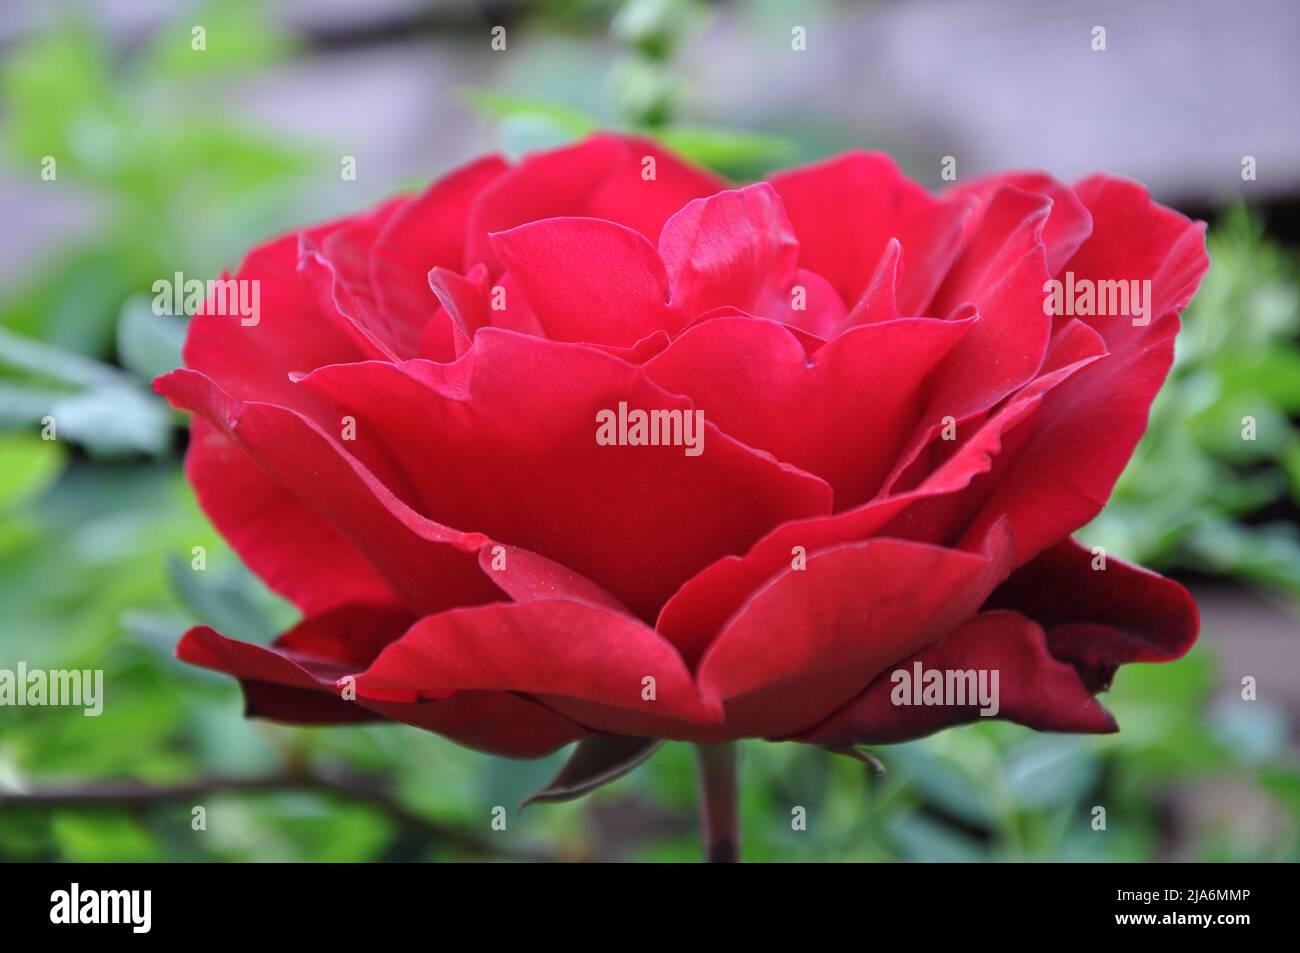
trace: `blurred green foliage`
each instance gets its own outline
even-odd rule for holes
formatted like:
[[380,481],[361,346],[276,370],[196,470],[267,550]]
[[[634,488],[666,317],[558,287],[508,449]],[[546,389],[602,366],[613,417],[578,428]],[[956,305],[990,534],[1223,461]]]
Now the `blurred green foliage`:
[[[490,839],[507,852],[533,846],[561,858],[697,859],[695,763],[688,745],[667,744],[646,767],[576,803],[515,808],[558,769],[564,754],[537,762],[494,760],[400,725],[300,730],[244,720],[234,682],[172,659],[178,634],[197,621],[261,642],[290,624],[294,614],[241,567],[198,510],[180,472],[173,416],[143,383],[177,361],[183,319],[152,314],[146,295],[158,275],[209,275],[296,214],[288,197],[310,169],[312,150],[239,127],[213,109],[194,112],[195,69],[229,76],[293,51],[246,2],[213,4],[202,17],[217,57],[180,56],[189,30],[164,30],[121,63],[95,34],[72,22],[19,50],[3,71],[4,145],[15,168],[35,175],[45,154],[58,156],[58,176],[99,212],[81,241],[61,248],[0,302],[0,664],[104,669],[108,698],[98,719],[74,709],[0,708],[0,792],[123,777],[165,786],[207,777],[250,778],[344,771],[391,785],[388,805],[320,789],[201,794],[169,803],[49,810],[0,804],[0,860],[321,860],[438,859],[475,853],[429,831],[427,821]],[[741,749],[745,858],[757,860],[1300,859],[1300,776],[1285,715],[1265,703],[1215,702],[1215,658],[1201,648],[1177,665],[1126,667],[1107,700],[1124,730],[1114,737],[1041,736],[1009,724],[980,724],[878,751],[891,773],[877,781],[861,763],[802,745],[747,743]],[[1298,589],[1294,523],[1261,522],[1300,489],[1300,457],[1293,421],[1300,407],[1296,263],[1238,209],[1211,230],[1212,273],[1187,316],[1175,371],[1153,414],[1151,431],[1091,537],[1136,560]],[[625,5],[613,30],[633,66],[612,76],[614,116],[731,175],[745,176],[782,160],[788,144],[766,136],[676,125],[671,59],[690,5],[658,0]],[[541,101],[477,91],[474,103],[501,121],[505,140],[521,147],[575,138],[604,120]],[[57,406],[58,441],[40,439],[40,420]],[[492,806],[510,811],[507,832],[488,833]],[[1240,441],[1241,416],[1257,418],[1258,441]],[[206,548],[207,570],[190,571],[195,546]],[[206,830],[191,828],[194,805],[206,807]],[[1106,830],[1093,830],[1094,807],[1106,807]],[[807,830],[793,830],[792,811],[806,809]]]

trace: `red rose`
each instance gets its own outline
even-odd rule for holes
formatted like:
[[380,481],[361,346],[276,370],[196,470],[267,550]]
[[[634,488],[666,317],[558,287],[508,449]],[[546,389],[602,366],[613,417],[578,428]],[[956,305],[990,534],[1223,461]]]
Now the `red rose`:
[[737,189],[641,140],[602,136],[510,165],[493,156],[457,170],[420,194],[256,247],[233,277],[261,283],[256,323],[208,310],[191,321],[183,368],[157,379],[157,390],[195,415],[186,470],[207,513],[249,566],[305,616],[270,648],[233,641],[204,626],[186,633],[178,656],[240,678],[251,714],[299,724],[399,720],[493,753],[535,758],[577,739],[610,735],[715,742],[754,736],[831,745],[899,741],[979,716],[980,703],[911,704],[892,673],[967,670],[999,673],[999,715],[1040,729],[1106,733],[1116,725],[1095,697],[1123,662],[1176,659],[1195,640],[1197,610],[1179,584],[1081,547],[1070,535],[1099,511],[1145,428],[1149,406],[1169,367],[1179,318],[1207,267],[1202,226],[1152,202],[1137,184],[1097,175],[1070,187],[1038,173],[994,176],[933,197],[880,154],[853,153]]

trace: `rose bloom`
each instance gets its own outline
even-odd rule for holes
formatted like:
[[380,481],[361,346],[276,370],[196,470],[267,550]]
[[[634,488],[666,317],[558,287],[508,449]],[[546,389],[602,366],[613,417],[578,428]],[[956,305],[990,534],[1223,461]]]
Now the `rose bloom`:
[[[981,716],[976,697],[920,705],[896,694],[895,670],[998,673],[997,715],[1044,731],[1113,732],[1117,724],[1096,698],[1124,662],[1174,660],[1191,646],[1199,624],[1193,600],[1179,584],[1085,547],[1070,537],[1100,511],[1145,428],[1149,407],[1171,364],[1179,317],[1208,267],[1201,225],[1153,202],[1138,184],[1098,175],[1069,186],[1037,172],[990,176],[932,196],[881,153],[850,153],[737,188],[641,139],[602,135],[511,164],[492,156],[456,170],[418,194],[257,246],[232,277],[261,283],[256,324],[209,305],[190,322],[183,367],[156,380],[157,391],[194,416],[185,470],[207,515],[253,571],[301,610],[304,619],[268,647],[233,640],[201,625],[183,636],[179,658],[238,677],[251,715],[299,724],[402,721],[487,752],[532,759],[579,740],[636,752],[647,738],[717,743],[750,736],[843,747],[902,741]],[[1134,292],[1127,314],[1096,304],[1051,308],[1051,279]]]

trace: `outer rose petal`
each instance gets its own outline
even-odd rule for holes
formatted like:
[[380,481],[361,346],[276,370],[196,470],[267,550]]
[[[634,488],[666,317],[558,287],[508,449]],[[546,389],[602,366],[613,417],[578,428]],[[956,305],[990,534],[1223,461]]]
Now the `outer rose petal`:
[[978,554],[889,539],[874,539],[809,555],[804,570],[788,569],[749,599],[709,648],[700,663],[698,680],[704,698],[726,701],[725,733],[731,736],[784,736],[808,729],[863,690],[884,667],[931,644],[974,612],[1010,569],[1011,541],[1002,527],[991,532],[984,554]]
[[1111,352],[1125,350],[1131,343],[1153,333],[1160,317],[1180,312],[1191,299],[1209,266],[1204,239],[1205,223],[1191,221],[1179,213],[1151,201],[1145,189],[1134,182],[1096,174],[1077,183],[1074,189],[1093,217],[1094,231],[1064,268],[1079,280],[1151,280],[1151,299],[1147,324],[1137,324],[1122,317],[1081,317],[1102,334]]
[[830,280],[845,303],[857,301],[892,238],[901,241],[904,267],[898,305],[905,316],[927,314],[925,309],[956,254],[968,203],[962,198],[934,198],[922,186],[904,176],[890,157],[879,153],[853,153],[771,176],[770,183],[781,197],[800,244],[800,264]]
[[1021,565],[1091,520],[1101,510],[1146,428],[1149,406],[1170,368],[1178,319],[1170,315],[1158,322],[1140,349],[1110,355],[1083,369],[1048,395],[1033,416],[1014,432],[1014,445],[1003,450],[992,472],[972,494],[988,494],[967,531],[968,538],[977,538],[994,522],[1009,515],[1016,529],[1017,565]]
[[194,370],[179,369],[155,380],[154,387],[176,406],[196,412],[256,461],[268,476],[322,515],[343,536],[348,539],[405,604],[421,612],[438,611],[456,605],[475,604],[499,597],[499,591],[484,575],[477,563],[477,552],[487,540],[483,535],[458,532],[423,518],[409,508],[360,463],[348,455],[313,423],[289,409],[256,402],[239,402]]
[[1198,610],[1191,596],[1179,583],[1107,555],[1104,570],[1093,570],[1094,555],[1072,538],[1050,548],[1012,575],[990,598],[990,605],[1021,611],[1046,627],[1053,655],[1076,665],[1093,691],[1108,687],[1116,669],[1124,663],[1169,661],[1181,657],[1193,645],[1199,626]]
[[[258,282],[259,322],[245,326],[238,315],[220,315],[206,306],[190,320],[182,354],[187,366],[206,373],[237,398],[275,400],[311,413],[315,409],[311,396],[294,387],[288,375],[340,360],[364,360],[375,356],[374,350],[364,344],[356,328],[333,305],[323,311],[313,290],[298,270],[299,236],[293,233],[253,249],[232,277],[242,282]],[[335,226],[324,226],[317,234]]]
[[696,725],[717,721],[721,714],[720,706],[700,700],[690,673],[673,647],[642,623],[609,609],[568,599],[541,599],[524,603],[491,605],[452,611],[425,618],[383,652],[357,682],[358,694],[373,699],[409,703],[429,693],[475,689],[528,693],[572,720],[604,732],[647,736],[680,736]]
[[403,476],[415,486],[421,511],[449,526],[472,527],[498,540],[523,547],[569,567],[604,587],[642,618],[653,618],[662,602],[689,576],[725,553],[740,551],[781,521],[830,511],[830,490],[823,481],[739,444],[706,420],[702,455],[691,457],[682,446],[601,446],[596,443],[597,414],[626,402],[631,409],[689,409],[689,403],[649,382],[641,369],[591,348],[485,328],[478,334],[474,349],[455,365],[368,363],[322,368],[302,383],[337,402],[339,412],[356,416],[359,451],[396,460]]
[[[601,134],[569,147],[532,154],[490,185],[477,199],[471,212],[465,264],[466,269],[481,261],[497,271],[499,264],[488,240],[489,233],[507,230],[523,223],[560,216],[582,216],[601,218],[632,228],[654,243],[668,218],[690,200],[715,193],[727,186],[723,180],[685,163],[644,139]],[[649,178],[645,158],[654,159],[654,176]]]
[[446,699],[408,703],[369,700],[359,695],[355,702],[344,701],[337,680],[360,672],[374,654],[400,635],[411,617],[400,610],[381,606],[348,606],[301,623],[269,648],[229,639],[204,626],[187,631],[176,651],[181,660],[236,676],[243,686],[250,716],[307,724],[363,722],[387,719],[434,731],[475,749],[513,757],[539,757],[587,734],[582,728],[529,700],[504,692],[462,692]]
[[814,729],[795,740],[833,746],[894,743],[921,737],[946,727],[981,719],[980,705],[904,706],[892,702],[897,683],[892,678],[894,670],[914,673],[913,663],[919,662],[923,670],[997,672],[997,716],[1043,731],[1106,733],[1118,730],[1113,718],[1094,697],[1073,666],[1052,656],[1041,626],[1010,611],[987,612],[968,620],[937,644],[881,673],[866,691]]
[[226,436],[199,417],[193,420],[185,464],[186,476],[194,488],[202,508],[245,563],[273,590],[291,600],[304,614],[312,615],[346,602],[375,603],[394,601],[394,593],[362,556],[321,514],[271,478]]

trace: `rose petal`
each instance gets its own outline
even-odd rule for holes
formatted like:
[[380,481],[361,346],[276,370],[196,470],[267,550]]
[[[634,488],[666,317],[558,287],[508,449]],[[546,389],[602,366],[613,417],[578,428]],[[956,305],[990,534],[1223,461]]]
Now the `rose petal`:
[[844,302],[857,302],[892,239],[901,241],[905,266],[898,294],[901,312],[909,316],[933,313],[925,309],[956,254],[968,203],[962,198],[934,198],[923,187],[906,177],[887,154],[856,152],[771,176],[770,183],[780,196],[800,244],[799,264],[829,279]]
[[1194,643],[1199,626],[1198,610],[1190,594],[1178,583],[1107,554],[1103,569],[1092,568],[1104,563],[1076,540],[1068,539],[1048,549],[1014,573],[990,599],[991,606],[1015,609],[1047,627],[1053,655],[1076,665],[1093,691],[1108,687],[1116,669],[1124,663],[1170,661],[1181,657]]
[[757,314],[769,313],[771,303],[781,298],[793,278],[799,253],[797,241],[776,193],[766,182],[736,190],[730,190],[689,202],[666,222],[659,240],[659,250],[672,291],[672,306],[683,325],[711,310],[726,306]]
[[[1011,185],[1021,190],[1045,196],[1052,200],[1052,209],[1042,232],[1048,272],[1055,276],[1093,231],[1092,218],[1084,204],[1069,186],[1041,172],[1023,171],[997,174],[978,178],[954,187],[949,194],[977,200],[982,207],[1004,185]],[[967,222],[966,231],[968,236],[978,225],[983,213],[977,210]]]
[[499,592],[479,569],[476,554],[487,540],[483,535],[462,533],[430,521],[415,513],[367,468],[345,452],[315,424],[292,410],[264,403],[238,401],[197,372],[181,368],[155,380],[154,387],[178,407],[194,411],[251,457],[272,480],[316,511],[359,551],[404,603],[420,611],[432,611],[499,598]]
[[248,567],[274,591],[291,600],[305,614],[315,614],[345,602],[376,603],[394,600],[393,592],[349,541],[334,528],[320,513],[272,479],[225,435],[201,418],[194,418],[184,469],[205,513]]
[[1045,283],[1048,279],[1041,234],[1052,204],[1043,197],[1004,185],[986,203],[978,222],[936,295],[930,310],[940,318],[952,314],[963,304],[973,304],[979,310],[979,322],[947,358],[937,375],[938,384],[931,398],[930,419],[936,423],[945,415],[960,420],[985,409],[1032,378],[1042,362],[1050,335],[1052,318],[1044,311]]
[[916,662],[925,671],[997,673],[996,716],[1040,730],[1086,733],[1106,733],[1118,730],[1113,718],[1095,698],[1074,667],[1052,656],[1041,626],[1011,611],[984,612],[962,624],[943,640],[880,675],[860,696],[796,740],[824,745],[885,744],[911,740],[957,724],[978,721],[982,716],[979,702],[963,705],[895,705],[894,694],[907,686],[894,679],[894,672],[902,671],[914,676]]
[[668,218],[690,200],[715,193],[727,185],[714,175],[686,164],[647,140],[640,138],[598,134],[573,146],[532,154],[489,185],[475,201],[471,211],[465,268],[482,261],[495,272],[500,267],[487,236],[527,222],[560,216],[582,216],[605,219],[632,228],[654,243]]
[[471,206],[475,198],[492,182],[508,169],[506,162],[497,155],[482,158],[444,175],[397,211],[378,234],[368,260],[368,277],[379,309],[402,327],[421,328],[438,305],[426,278],[434,267],[457,268],[462,264]]
[[1135,341],[1153,333],[1160,317],[1180,312],[1191,299],[1210,264],[1205,249],[1205,223],[1191,221],[1179,213],[1151,201],[1145,189],[1134,182],[1096,174],[1076,184],[1075,190],[1093,218],[1093,233],[1063,269],[1074,274],[1076,281],[1151,281],[1151,299],[1145,325],[1121,316],[1081,316],[1105,338],[1108,348],[1114,352],[1126,350]]
[[668,329],[668,278],[655,247],[635,231],[611,222],[586,218],[549,218],[491,235],[494,250],[525,296],[546,337],[563,341],[586,341],[602,344],[629,345],[655,332]]
[[[356,702],[344,700],[338,679],[359,672],[348,661],[312,659],[287,647],[264,647],[229,639],[204,626],[187,631],[176,651],[179,659],[236,676],[244,689],[249,715],[294,723],[321,724],[360,723],[383,719],[398,721],[442,734],[460,744],[491,753],[520,758],[541,757],[585,735],[586,731],[537,703],[506,692],[463,692],[441,700],[406,703],[370,700],[358,695]],[[375,612],[374,607],[350,607],[325,618],[305,621],[290,633],[299,645],[309,644],[316,652],[329,652],[348,642],[348,633],[360,634],[362,645],[400,634],[401,629],[383,629],[384,625],[398,622],[401,616]]]
[[523,603],[490,605],[427,616],[384,650],[357,682],[358,693],[370,699],[409,703],[434,692],[476,690],[526,692],[572,720],[601,731],[661,737],[670,732],[690,731],[690,725],[717,721],[719,709],[700,700],[689,672],[672,646],[639,621],[607,609],[566,599],[542,599]]
[[[300,235],[290,234],[253,249],[231,278],[242,283],[250,296],[257,287],[258,309],[256,324],[244,324],[241,315],[221,314],[209,302],[190,320],[182,355],[187,366],[203,372],[237,398],[274,400],[313,414],[319,402],[292,384],[288,375],[340,360],[364,360],[377,356],[348,319],[332,306],[322,310],[316,293],[298,269]],[[318,235],[335,226],[327,225],[311,234]]]
[[917,488],[888,495],[832,516],[793,521],[777,528],[742,556],[724,557],[682,585],[662,609],[655,627],[677,645],[689,662],[697,658],[744,599],[776,573],[790,566],[795,547],[801,547],[803,554],[846,543],[863,541],[888,526],[892,536],[940,544],[956,539],[970,510],[959,495],[990,469],[1001,451],[1003,434],[1024,419],[1036,408],[1045,394],[1095,359],[1102,346],[1098,337],[1086,327],[1078,325],[1079,345],[1063,348],[1074,360],[1035,381],[935,468]]
[[699,684],[703,697],[726,702],[726,732],[741,735],[784,736],[808,729],[863,690],[883,668],[930,645],[973,613],[1010,569],[1011,540],[1003,529],[993,530],[982,555],[892,539],[875,539],[809,554],[805,569],[788,568],[748,600],[708,649],[699,666]]
[[834,489],[837,510],[868,500],[880,485],[917,421],[925,378],[970,329],[972,322],[907,319],[855,327],[826,344],[810,359],[788,328],[775,322],[739,317],[718,317],[692,327],[646,364],[646,375],[669,391],[689,396],[708,418],[733,437],[825,479]]
[[326,367],[302,382],[357,419],[357,443],[363,455],[390,458],[415,490],[420,511],[448,526],[471,527],[502,542],[521,546],[566,566],[601,585],[642,618],[652,618],[665,598],[694,572],[728,552],[740,551],[781,521],[830,510],[830,490],[822,480],[771,459],[731,439],[705,419],[703,453],[691,457],[683,446],[600,446],[596,440],[598,411],[616,411],[621,401],[631,409],[689,409],[689,403],[652,384],[641,369],[593,349],[484,328],[472,352],[454,366],[415,361],[399,365],[367,363]]

